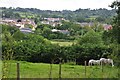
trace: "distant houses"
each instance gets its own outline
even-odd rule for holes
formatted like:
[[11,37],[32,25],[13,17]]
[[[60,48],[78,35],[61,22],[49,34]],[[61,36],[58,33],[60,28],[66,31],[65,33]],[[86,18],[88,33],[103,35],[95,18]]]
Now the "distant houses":
[[66,30],[61,30],[53,29],[50,31],[54,32],[58,32],[69,35],[70,33],[70,31]]
[[43,18],[44,20],[52,22],[58,22],[66,19],[62,18]]
[[82,27],[88,26],[91,27],[95,24],[91,22],[89,23],[85,22],[79,23],[80,22],[75,22],[75,24],[78,24]]
[[66,20],[63,18],[43,18],[43,21],[41,21],[41,24],[48,24],[54,27],[57,26],[61,25],[60,26],[62,25],[61,21],[68,21],[70,20]]
[[105,31],[106,30],[107,31],[112,29],[112,25],[109,25],[105,24],[103,26]]
[[34,21],[35,20],[25,19],[3,19],[5,20],[1,20],[0,23],[0,24],[4,24],[8,25],[15,26],[21,30],[19,31],[26,32],[30,32],[34,31],[37,26]]
[[28,28],[21,28],[20,31],[24,33],[34,33],[32,29]]
[[[82,27],[89,26],[87,27],[91,27],[95,25],[95,23],[89,23],[85,22],[81,23],[76,22],[76,24],[78,24]],[[106,30],[107,31],[112,29],[112,25],[106,24],[104,24],[98,23],[97,26],[102,25],[104,30]]]
[[[0,24],[4,24],[8,25],[15,26],[20,29],[21,32],[28,33],[33,33],[31,32],[35,31],[35,29],[37,26],[34,21],[35,20],[29,19],[11,19],[5,18],[7,19],[2,19],[0,20]],[[62,21],[66,21],[69,22],[69,20],[65,20],[64,18],[43,18],[41,22],[41,24],[47,24],[53,26],[53,27],[60,26],[62,25]],[[84,23],[75,22],[75,24],[79,24],[81,27],[85,27],[86,26],[91,27],[95,25],[95,23],[89,22],[91,23],[83,22]],[[104,30],[106,30],[107,31],[112,29],[112,26],[107,24],[102,24],[98,23],[97,26],[102,25]],[[71,32],[67,30],[61,30],[53,29],[50,31],[55,32],[59,32],[64,34],[68,34]]]

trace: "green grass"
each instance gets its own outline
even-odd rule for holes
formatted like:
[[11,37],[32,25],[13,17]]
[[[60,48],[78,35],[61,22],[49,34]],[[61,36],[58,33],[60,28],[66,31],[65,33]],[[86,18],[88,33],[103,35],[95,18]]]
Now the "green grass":
[[[10,78],[16,78],[16,62],[19,62],[20,64],[20,77],[23,78],[49,78],[50,66],[50,64],[40,63],[31,63],[23,61],[8,61],[8,66],[9,64],[8,71],[9,75],[7,76]],[[103,73],[102,71],[100,67],[101,66],[95,66],[91,67],[87,66],[86,75],[87,75],[86,77],[89,78],[116,78],[118,73],[118,69],[116,67],[106,66],[103,68]],[[85,67],[80,65],[74,65],[66,64],[62,64],[62,78],[85,78],[85,71]],[[51,65],[53,66],[52,69],[52,78],[58,78],[59,76],[59,66],[60,65],[56,64]]]
[[91,16],[87,19],[93,20],[97,18],[99,16]]
[[21,17],[26,18],[26,14],[27,16],[27,18],[31,18],[36,16],[36,14],[34,14],[27,12],[21,12],[17,11],[14,13],[19,13]]
[[70,46],[74,43],[72,42],[65,42],[55,41],[51,41],[51,43],[60,45],[61,46]]
[[0,59],[0,79],[3,77],[1,76],[2,74],[2,61]]
[[51,40],[51,43],[60,45],[61,46],[72,46],[70,45],[75,44],[75,42],[73,41],[61,40]]

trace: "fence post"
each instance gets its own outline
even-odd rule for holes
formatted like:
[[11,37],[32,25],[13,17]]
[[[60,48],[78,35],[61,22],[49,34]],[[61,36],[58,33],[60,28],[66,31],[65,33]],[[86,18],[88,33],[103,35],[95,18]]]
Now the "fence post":
[[60,59],[59,68],[59,80],[61,80],[61,62],[62,58],[58,58]]
[[86,77],[86,60],[85,62],[85,79]]
[[17,80],[20,80],[20,67],[18,61],[17,64]]
[[50,65],[50,69],[49,80],[52,80],[52,67],[53,61],[51,61]]
[[7,70],[8,66],[8,63],[4,61],[3,64],[3,70],[2,68],[3,72],[2,78],[7,78],[8,76],[8,68]]
[[101,72],[102,78],[104,78],[103,75],[104,77],[103,72],[103,62],[101,62],[101,70],[102,74]]
[[101,69],[103,73],[103,63],[101,61]]

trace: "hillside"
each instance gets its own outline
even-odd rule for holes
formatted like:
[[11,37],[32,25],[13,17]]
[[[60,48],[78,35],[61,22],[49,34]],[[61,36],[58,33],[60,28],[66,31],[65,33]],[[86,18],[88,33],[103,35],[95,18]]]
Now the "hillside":
[[95,20],[96,21],[106,23],[110,23],[110,19],[114,16],[115,16],[115,12],[117,12],[113,9],[114,10],[108,10],[103,8],[102,10],[102,8],[98,9],[91,10],[89,9],[81,9],[81,8],[74,11],[67,10],[59,11],[43,10],[38,9],[34,8],[19,8],[21,7],[15,8],[7,8],[4,7],[0,8],[1,10],[2,8],[3,15],[3,19],[4,17],[7,18],[40,18],[41,21],[43,19],[41,18],[47,17],[51,17],[55,18],[60,17],[67,19],[66,20],[81,22],[90,22]]

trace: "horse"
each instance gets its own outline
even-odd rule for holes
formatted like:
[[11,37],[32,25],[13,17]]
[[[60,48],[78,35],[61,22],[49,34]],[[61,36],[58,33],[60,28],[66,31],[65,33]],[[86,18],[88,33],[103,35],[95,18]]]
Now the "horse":
[[100,61],[101,65],[104,64],[111,64],[113,68],[113,65],[114,67],[113,60],[112,59],[100,58]]
[[89,59],[88,65],[91,66],[93,65],[91,64],[95,65],[98,64],[96,65],[100,65],[100,60],[95,60],[91,59],[90,61]]
[[96,60],[96,63],[94,64],[100,65],[100,60]]

